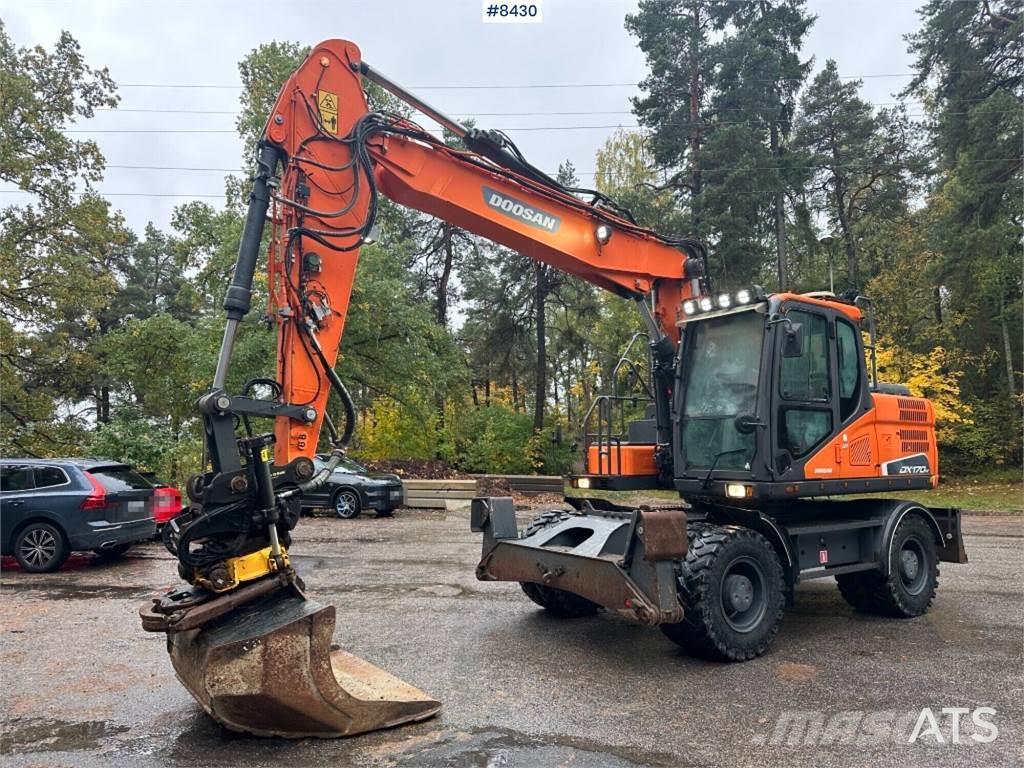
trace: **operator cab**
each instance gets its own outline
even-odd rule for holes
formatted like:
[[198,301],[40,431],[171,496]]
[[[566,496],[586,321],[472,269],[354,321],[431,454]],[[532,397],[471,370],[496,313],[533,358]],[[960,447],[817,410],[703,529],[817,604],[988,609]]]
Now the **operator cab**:
[[[905,386],[876,383],[873,341],[865,345],[861,330],[864,318],[860,306],[829,294],[767,294],[757,287],[684,301],[679,322],[682,332],[672,382],[671,443],[659,444],[609,439],[588,445],[586,474],[569,478],[573,487],[615,490],[673,487],[684,497],[753,506],[771,500],[931,488],[939,482],[933,408],[926,399],[912,396]],[[661,454],[666,454],[665,472],[659,472]],[[865,354],[871,352],[870,376]]]
[[674,484],[682,496],[726,498],[735,502],[931,487],[937,479],[933,410],[926,400],[910,397],[906,390],[878,392],[867,372],[859,306],[826,294],[766,294],[757,288],[684,302],[683,331],[674,391]]

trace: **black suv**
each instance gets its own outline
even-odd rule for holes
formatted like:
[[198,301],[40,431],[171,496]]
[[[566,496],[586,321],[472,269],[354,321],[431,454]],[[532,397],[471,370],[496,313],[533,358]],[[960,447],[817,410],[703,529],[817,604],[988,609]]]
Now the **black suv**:
[[49,572],[60,568],[72,551],[91,550],[104,557],[119,557],[134,543],[148,539],[156,533],[153,512],[153,486],[129,466],[103,459],[0,459],[0,547],[3,555],[13,555],[24,571]]

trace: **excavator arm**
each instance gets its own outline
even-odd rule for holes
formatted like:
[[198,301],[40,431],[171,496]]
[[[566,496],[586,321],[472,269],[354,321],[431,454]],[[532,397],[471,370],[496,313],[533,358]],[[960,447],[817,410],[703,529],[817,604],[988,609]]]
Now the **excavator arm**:
[[[291,532],[299,518],[302,494],[325,483],[344,455],[355,424],[355,406],[334,370],[361,247],[375,240],[379,195],[451,223],[636,302],[652,340],[659,442],[668,442],[672,360],[682,302],[706,289],[704,250],[697,242],[661,236],[636,224],[629,213],[599,193],[566,188],[529,164],[503,134],[466,129],[369,67],[351,42],[331,39],[318,45],[284,85],[264,128],[237,264],[224,303],[227,320],[212,389],[199,399],[210,469],[189,481],[190,509],[165,529],[165,545],[179,559],[179,573],[192,588],[169,593],[141,610],[144,629],[167,632],[172,661],[180,678],[210,714],[229,727],[263,735],[344,735],[431,716],[440,705],[428,696],[355,657],[329,650],[334,610],[309,601],[287,555]],[[237,395],[227,391],[232,352],[240,323],[250,310],[258,257],[267,243],[267,315],[277,328],[277,374],[275,380],[250,380]],[[446,127],[465,147],[455,149],[401,115],[368,111],[363,80],[373,81]],[[313,458],[324,426],[333,448],[330,459],[318,468]],[[333,390],[343,403],[345,424],[333,424],[326,404]],[[253,419],[274,418],[273,434],[253,430]]]
[[[678,341],[677,317],[682,300],[698,292],[698,279],[704,275],[703,250],[696,242],[666,238],[636,225],[604,198],[590,204],[531,167],[487,132],[470,131],[389,81],[362,61],[359,49],[351,43],[332,39],[317,46],[284,86],[264,131],[263,155],[267,174],[274,158],[283,170],[275,198],[274,234],[270,246],[271,311],[280,329],[278,372],[284,402],[312,404],[318,416],[309,426],[283,415],[277,420],[275,464],[282,465],[313,453],[329,389],[318,354],[308,355],[309,330],[316,335],[328,363],[333,364],[341,338],[360,247],[373,235],[378,195],[451,223],[622,296],[641,300],[653,291],[655,336]],[[368,112],[362,86],[366,77],[438,120],[469,149],[460,152],[402,117]],[[255,249],[239,259],[255,263]]]

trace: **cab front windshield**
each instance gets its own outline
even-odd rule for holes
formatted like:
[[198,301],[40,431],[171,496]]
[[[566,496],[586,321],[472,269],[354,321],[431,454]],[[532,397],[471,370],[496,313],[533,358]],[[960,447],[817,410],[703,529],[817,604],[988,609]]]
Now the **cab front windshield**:
[[735,421],[738,415],[755,416],[762,343],[764,335],[763,315],[755,310],[690,323],[687,327],[687,346],[685,387],[682,426],[682,443],[687,469],[749,469],[755,450],[755,433],[745,434],[736,430]]

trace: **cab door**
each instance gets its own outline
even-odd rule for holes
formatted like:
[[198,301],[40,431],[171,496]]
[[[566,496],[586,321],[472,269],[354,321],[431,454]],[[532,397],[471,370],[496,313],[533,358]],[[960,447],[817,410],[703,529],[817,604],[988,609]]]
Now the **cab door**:
[[[779,480],[837,479],[840,475],[839,466],[834,462],[811,460],[819,458],[821,450],[835,433],[839,420],[835,381],[835,348],[831,312],[805,303],[783,307],[784,321],[777,323],[775,381],[773,396],[773,437],[776,475]],[[791,328],[799,323],[802,341],[799,355],[785,355],[786,330]]]
[[878,460],[876,425],[867,379],[863,345],[859,330],[852,321],[837,312],[834,319],[835,331],[837,386],[837,406],[840,429],[834,441],[833,452],[838,459],[841,478],[868,477],[877,476],[878,472],[876,465]]

